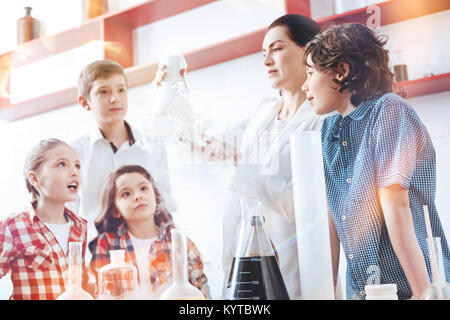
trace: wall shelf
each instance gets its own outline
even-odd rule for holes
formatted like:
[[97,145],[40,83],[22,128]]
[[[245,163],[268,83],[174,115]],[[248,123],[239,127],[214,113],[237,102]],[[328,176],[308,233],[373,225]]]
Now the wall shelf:
[[[106,14],[88,21],[79,27],[45,38],[32,40],[20,46],[15,50],[4,54],[0,56],[8,55],[14,68],[22,66],[61,52],[78,47],[92,41],[104,41],[104,57],[119,62],[125,69],[128,79],[129,86],[133,87],[150,83],[154,78],[157,67],[156,63],[144,65],[134,65],[133,56],[133,31],[137,28],[162,19],[217,1],[218,0],[149,0],[139,5],[123,10]],[[260,51],[266,29],[261,29],[254,32],[183,54],[188,62],[188,72],[252,54]],[[76,88],[73,87],[12,105],[5,99],[0,100],[0,118],[7,120],[16,120],[76,103]],[[381,24],[385,25],[410,19],[450,9],[450,0],[425,1],[421,0],[391,0],[377,4],[381,11]],[[450,78],[448,73],[436,76],[399,83],[407,92],[409,97],[428,94],[450,90],[449,85]],[[351,22],[364,23],[370,15],[365,7],[336,15],[316,20],[323,28],[335,23],[344,23]],[[310,0],[285,0],[287,13],[295,13],[310,15]],[[111,43],[121,45],[120,55],[117,49]]]
[[[380,19],[381,26],[387,25],[439,12],[450,9],[450,1],[446,0],[434,0],[430,1],[416,0],[391,0],[389,1],[381,2],[375,5],[380,9]],[[372,13],[367,13],[367,7],[364,7],[339,14],[315,20],[323,27],[326,27],[332,24],[353,23],[365,23]],[[287,0],[291,2],[296,0]]]
[[448,91],[450,91],[450,73],[445,73],[428,77],[396,83],[398,87],[403,87],[407,94],[406,99],[415,97],[433,94]]

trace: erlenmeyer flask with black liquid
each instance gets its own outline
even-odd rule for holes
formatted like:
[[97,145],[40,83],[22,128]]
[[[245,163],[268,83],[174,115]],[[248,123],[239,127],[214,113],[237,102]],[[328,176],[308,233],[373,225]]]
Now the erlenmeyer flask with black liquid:
[[255,199],[241,199],[241,224],[238,242],[232,264],[230,276],[230,283],[229,298],[233,300],[290,300],[281,273],[271,241],[263,227],[264,221],[262,213],[262,204],[261,200]]

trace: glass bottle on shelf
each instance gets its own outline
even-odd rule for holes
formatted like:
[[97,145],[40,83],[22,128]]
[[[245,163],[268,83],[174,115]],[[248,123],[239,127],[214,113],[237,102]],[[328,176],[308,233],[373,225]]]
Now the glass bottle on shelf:
[[395,50],[394,53],[393,60],[394,66],[393,66],[396,82],[408,81],[408,73],[407,66],[404,61],[403,59],[403,55],[401,50]]
[[83,20],[91,19],[98,16],[102,15],[108,12],[108,0],[84,0],[84,7]]
[[272,243],[263,226],[264,222],[262,214],[262,204],[261,200],[255,199],[241,199],[241,225],[237,244],[232,264],[230,275],[230,287],[228,291],[228,299],[237,300],[289,300],[288,292],[281,274],[274,249]]
[[425,70],[424,77],[429,77],[434,76],[434,75],[432,71],[430,60],[430,55],[426,54],[428,55],[425,55]]
[[103,299],[107,300],[111,299],[116,300],[133,299],[138,287],[137,270],[135,266],[125,262],[125,250],[109,250],[110,258],[110,264],[104,266],[100,269],[99,274],[98,287],[99,285],[99,299]]
[[430,264],[436,263],[435,266],[431,268],[432,278],[432,282],[430,286],[423,292],[420,298],[422,300],[450,300],[450,285],[446,282],[445,271],[442,252],[441,239],[440,237],[434,237],[431,239],[427,237],[428,250],[430,259]]
[[205,300],[204,296],[200,290],[188,282],[188,267],[187,244],[187,239],[186,234],[183,229],[175,228],[171,230],[172,261],[173,277],[172,283],[162,294],[160,298],[162,300]]
[[82,289],[82,249],[82,242],[69,242],[69,254],[68,258],[69,262],[68,273],[68,289],[57,298],[57,300],[93,300],[93,297],[89,293]]
[[21,44],[36,38],[39,38],[40,32],[40,25],[39,21],[31,16],[31,12],[32,8],[30,7],[25,7],[25,16],[21,18],[17,21],[17,44]]

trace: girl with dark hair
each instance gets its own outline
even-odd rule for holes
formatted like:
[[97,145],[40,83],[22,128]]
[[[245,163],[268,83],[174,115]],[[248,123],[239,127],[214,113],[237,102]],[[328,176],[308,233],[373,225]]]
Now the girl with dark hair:
[[[125,260],[133,263],[138,269],[140,286],[144,288],[148,286],[151,290],[155,291],[168,283],[172,277],[171,254],[171,235],[170,231],[174,226],[172,215],[162,206],[163,200],[150,174],[140,166],[131,165],[121,167],[109,176],[104,186],[101,211],[95,222],[99,236],[88,244],[92,254],[92,259],[90,263],[90,269],[97,278],[99,269],[110,262],[109,250],[125,249]],[[198,250],[192,241],[188,239],[188,256],[189,260],[188,269],[189,281],[201,291],[208,300],[210,297],[209,288],[206,276],[203,272],[203,264]]]
[[[9,216],[0,222],[0,279],[10,271],[13,288],[11,299],[18,300],[54,300],[66,290],[65,284],[68,276],[68,267],[67,258],[69,242],[83,242],[82,256],[84,261],[87,235],[87,222],[65,207],[65,203],[76,199],[79,186],[80,161],[75,150],[65,143],[57,139],[47,139],[39,142],[27,155],[23,171],[26,186],[32,197],[31,205],[23,212]],[[84,283],[88,280],[85,276]]]
[[[426,239],[427,235],[424,218],[424,205],[428,208],[433,236],[440,237],[447,281],[450,280],[450,253],[435,204],[436,178],[435,152],[429,133],[414,110],[402,97],[393,93],[393,76],[388,67],[389,53],[383,47],[387,41],[363,25],[346,24],[333,27],[316,36],[307,46],[305,53],[308,77],[302,88],[317,113],[339,112],[325,120],[322,129],[322,143],[325,174],[330,213],[330,231],[332,246],[333,270],[336,281],[339,259],[339,243],[343,248],[347,262],[347,298],[365,299],[365,285],[374,279],[382,283],[396,283],[399,299],[418,299],[430,283],[430,264]],[[379,278],[374,278],[374,272]]]

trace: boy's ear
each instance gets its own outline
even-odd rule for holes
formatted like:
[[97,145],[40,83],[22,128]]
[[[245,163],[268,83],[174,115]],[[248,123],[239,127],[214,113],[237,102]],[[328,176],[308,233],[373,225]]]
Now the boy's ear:
[[341,61],[338,63],[337,70],[336,79],[340,82],[344,81],[348,76],[350,72],[350,67],[348,63],[343,61]]
[[84,97],[80,96],[78,96],[78,102],[82,107],[88,111],[92,110],[91,109],[91,108],[88,103],[88,102]]

